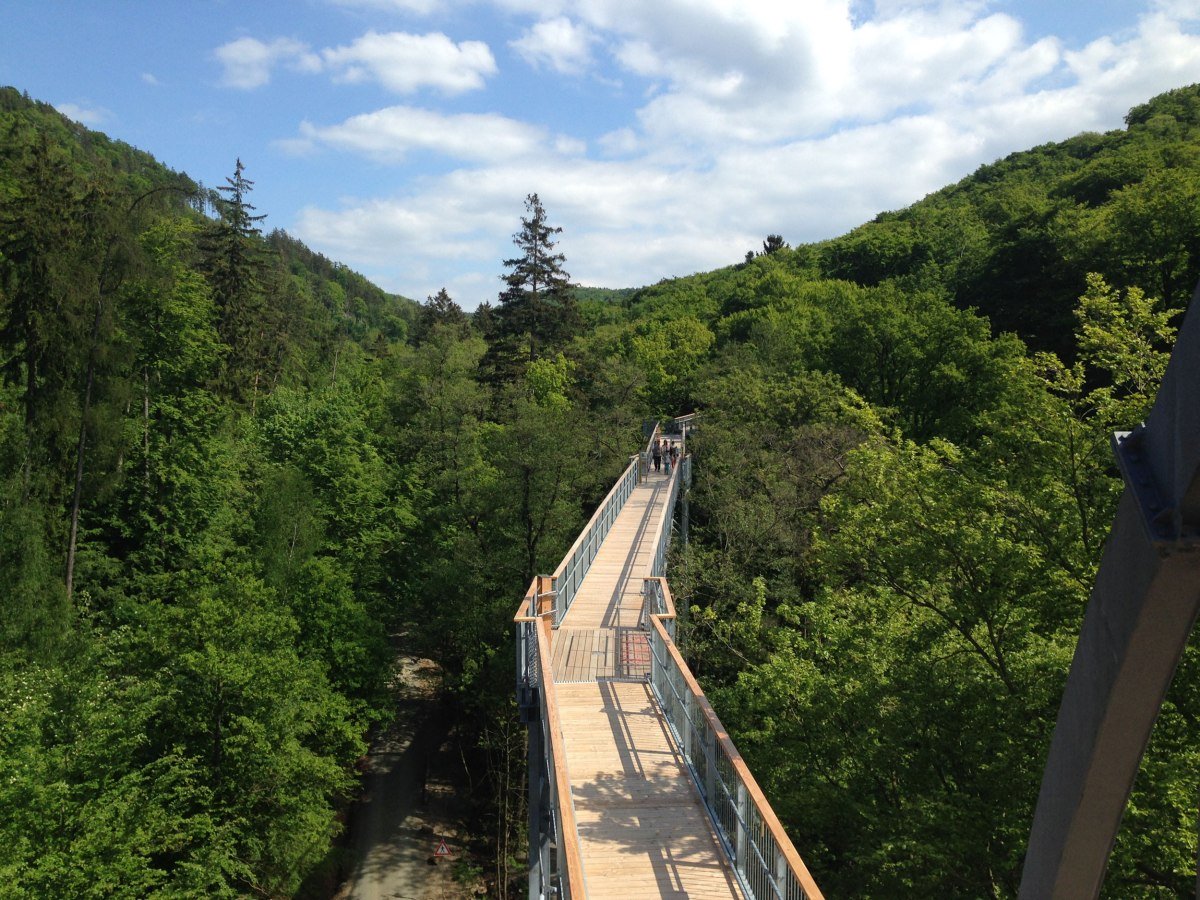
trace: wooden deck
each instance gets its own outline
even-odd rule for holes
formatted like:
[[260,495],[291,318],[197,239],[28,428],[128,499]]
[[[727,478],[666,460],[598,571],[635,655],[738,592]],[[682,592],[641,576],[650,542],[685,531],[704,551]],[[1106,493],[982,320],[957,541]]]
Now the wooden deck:
[[641,623],[642,599],[642,578],[649,576],[655,550],[654,538],[669,496],[670,481],[666,473],[652,473],[635,487],[601,546],[560,628],[638,627]]
[[629,681],[602,681],[597,683],[560,685],[557,692],[589,900],[659,897],[686,898],[738,898],[742,896],[711,826],[709,818],[647,684]]
[[621,626],[617,628],[559,628],[553,638],[553,670],[556,683],[594,682],[600,679],[622,678],[645,679],[650,671],[650,651],[647,633],[639,628]]
[[605,540],[562,623],[553,636],[553,670],[588,897],[636,900],[646,897],[695,898],[742,898],[741,892],[682,757],[678,753],[644,676],[649,671],[649,650],[642,624],[642,579],[651,575],[657,533],[671,486],[665,473],[653,473],[635,488]]

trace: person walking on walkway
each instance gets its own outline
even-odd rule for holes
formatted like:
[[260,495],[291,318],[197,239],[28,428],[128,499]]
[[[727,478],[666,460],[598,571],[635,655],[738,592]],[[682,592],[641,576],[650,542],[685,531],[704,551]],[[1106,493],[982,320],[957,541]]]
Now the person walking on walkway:
[[653,445],[652,450],[654,469],[656,473],[660,471],[662,459],[662,451],[660,441],[655,441]]

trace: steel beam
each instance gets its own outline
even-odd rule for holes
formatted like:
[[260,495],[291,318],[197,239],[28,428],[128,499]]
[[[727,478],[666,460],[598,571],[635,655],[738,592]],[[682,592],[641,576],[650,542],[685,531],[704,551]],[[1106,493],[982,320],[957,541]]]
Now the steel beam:
[[1109,855],[1149,736],[1200,609],[1200,313],[1194,309],[1185,320],[1147,424],[1113,439],[1126,484],[1093,588],[1056,723],[1031,830],[1019,894],[1020,900],[1091,900],[1099,895]]
[[528,727],[527,775],[528,781],[528,861],[529,865],[528,900],[543,900],[546,894],[543,884],[549,880],[549,871],[546,864],[547,846],[544,772],[545,768],[544,746],[541,717],[531,717]]

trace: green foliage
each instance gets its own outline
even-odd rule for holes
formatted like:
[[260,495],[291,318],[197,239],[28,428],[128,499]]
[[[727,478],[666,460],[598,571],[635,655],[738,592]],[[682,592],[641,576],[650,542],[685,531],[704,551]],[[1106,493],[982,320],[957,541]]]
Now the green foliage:
[[[466,316],[443,290],[422,305],[386,293],[280,232],[259,236],[240,162],[208,219],[192,182],[6,88],[0,97],[0,590],[7,600],[0,628],[0,809],[0,874],[11,896],[286,896],[328,849],[369,726],[387,715],[389,660],[397,645],[437,658],[501,877],[520,848],[523,733],[511,699],[511,614],[533,574],[552,570],[637,447],[637,425],[649,416],[701,408],[689,547],[679,551],[671,574],[692,661],[797,844],[830,896],[1013,895],[1042,760],[1093,572],[1120,488],[1107,451],[1109,433],[1144,417],[1174,336],[1173,317],[1200,275],[1195,86],[1134,108],[1122,133],[1088,134],[1005,158],[923,201],[819,246],[789,247],[775,234],[743,264],[619,293],[571,288],[537,195],[530,195],[500,304]],[[1111,865],[1111,896],[1183,895],[1192,885],[1198,672],[1195,649],[1189,649],[1161,717]]]
[[[675,596],[691,605],[690,652],[721,713],[824,890],[840,896],[1014,896],[1049,738],[1106,526],[1120,491],[1106,449],[1112,428],[1143,416],[1165,366],[1171,316],[1134,289],[1121,293],[1093,275],[1078,305],[1080,362],[1069,367],[1046,353],[1030,358],[1012,341],[995,341],[931,296],[842,290],[825,295],[844,317],[833,324],[798,304],[774,305],[740,326],[755,354],[727,347],[726,373],[712,384],[704,427],[694,438],[699,480],[693,501],[693,545],[682,558]],[[1194,775],[1169,756],[1182,751],[1187,713],[1169,706],[1133,805],[1140,830],[1123,837],[1113,864],[1112,895],[1127,896],[1133,884],[1173,890],[1189,882]],[[887,371],[913,353],[903,371],[927,390],[888,396]],[[959,359],[986,360],[986,366],[962,382],[940,364]],[[859,395],[841,382],[855,380],[883,421],[857,409]],[[908,415],[897,419],[878,404],[887,397]],[[847,353],[836,380],[820,370]],[[802,381],[788,374],[804,363],[814,367]],[[1185,707],[1186,681],[1171,692]],[[849,367],[857,347],[860,373]]]
[[492,343],[489,356],[500,380],[510,380],[521,366],[562,345],[578,326],[578,315],[568,273],[564,269],[565,255],[553,251],[556,245],[553,235],[560,233],[562,228],[548,225],[546,212],[536,194],[529,194],[524,202],[529,217],[521,219],[522,227],[512,238],[520,254],[503,262],[509,270],[503,277],[506,288],[500,295],[494,328],[488,336]]
[[961,308],[973,307],[988,317],[997,332],[1013,331],[1036,349],[1052,350],[1065,359],[1073,358],[1071,311],[1090,271],[1121,287],[1138,286],[1175,309],[1185,306],[1200,274],[1200,204],[1197,200],[1197,159],[1200,131],[1195,110],[1200,102],[1200,86],[1194,85],[1163,94],[1129,112],[1126,131],[1083,135],[1007,157],[901,211],[885,214],[821,248],[822,273],[871,286],[889,278],[907,286],[935,287],[947,291]]
[[[0,91],[0,331],[5,379],[0,389],[0,584],[7,599],[0,635],[0,708],[9,724],[0,743],[0,806],[12,813],[0,825],[0,866],[9,896],[228,896],[289,894],[327,850],[369,724],[381,716],[390,654],[384,624],[399,617],[388,607],[411,517],[410,493],[382,418],[386,394],[378,362],[408,335],[403,304],[279,235],[276,261],[255,231],[240,165],[219,223],[206,222],[187,198],[195,186],[138,153],[66,122],[51,109]],[[345,308],[319,302],[330,295],[365,307],[361,327],[345,328]],[[74,595],[63,589],[69,522],[71,559],[77,559]]]

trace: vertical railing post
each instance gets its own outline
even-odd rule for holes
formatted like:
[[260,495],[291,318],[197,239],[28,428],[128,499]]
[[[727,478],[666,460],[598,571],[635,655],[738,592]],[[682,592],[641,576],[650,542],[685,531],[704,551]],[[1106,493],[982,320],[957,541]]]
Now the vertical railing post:
[[695,719],[695,705],[694,698],[690,691],[685,691],[683,698],[683,718],[677,729],[682,738],[683,744],[681,749],[686,759],[693,761],[692,749],[693,745],[693,723]]
[[773,842],[774,852],[774,878],[777,895],[785,900],[788,898],[788,875],[789,871],[786,859],[782,851],[777,842]]
[[716,737],[711,729],[706,728],[703,741],[705,756],[705,782],[704,786],[705,797],[711,808],[715,810],[716,784],[716,756],[717,750]]
[[544,746],[542,736],[542,723],[540,717],[531,717],[528,726],[528,778],[529,792],[528,815],[528,856],[530,867],[528,882],[528,900],[538,900],[544,892],[543,882],[548,874],[543,866],[545,845],[547,840],[543,825],[544,802],[542,775],[545,762]]
[[745,784],[739,779],[737,785],[736,818],[736,864],[739,871],[745,875],[749,851],[748,842],[749,836],[747,828],[748,812],[748,796]]

